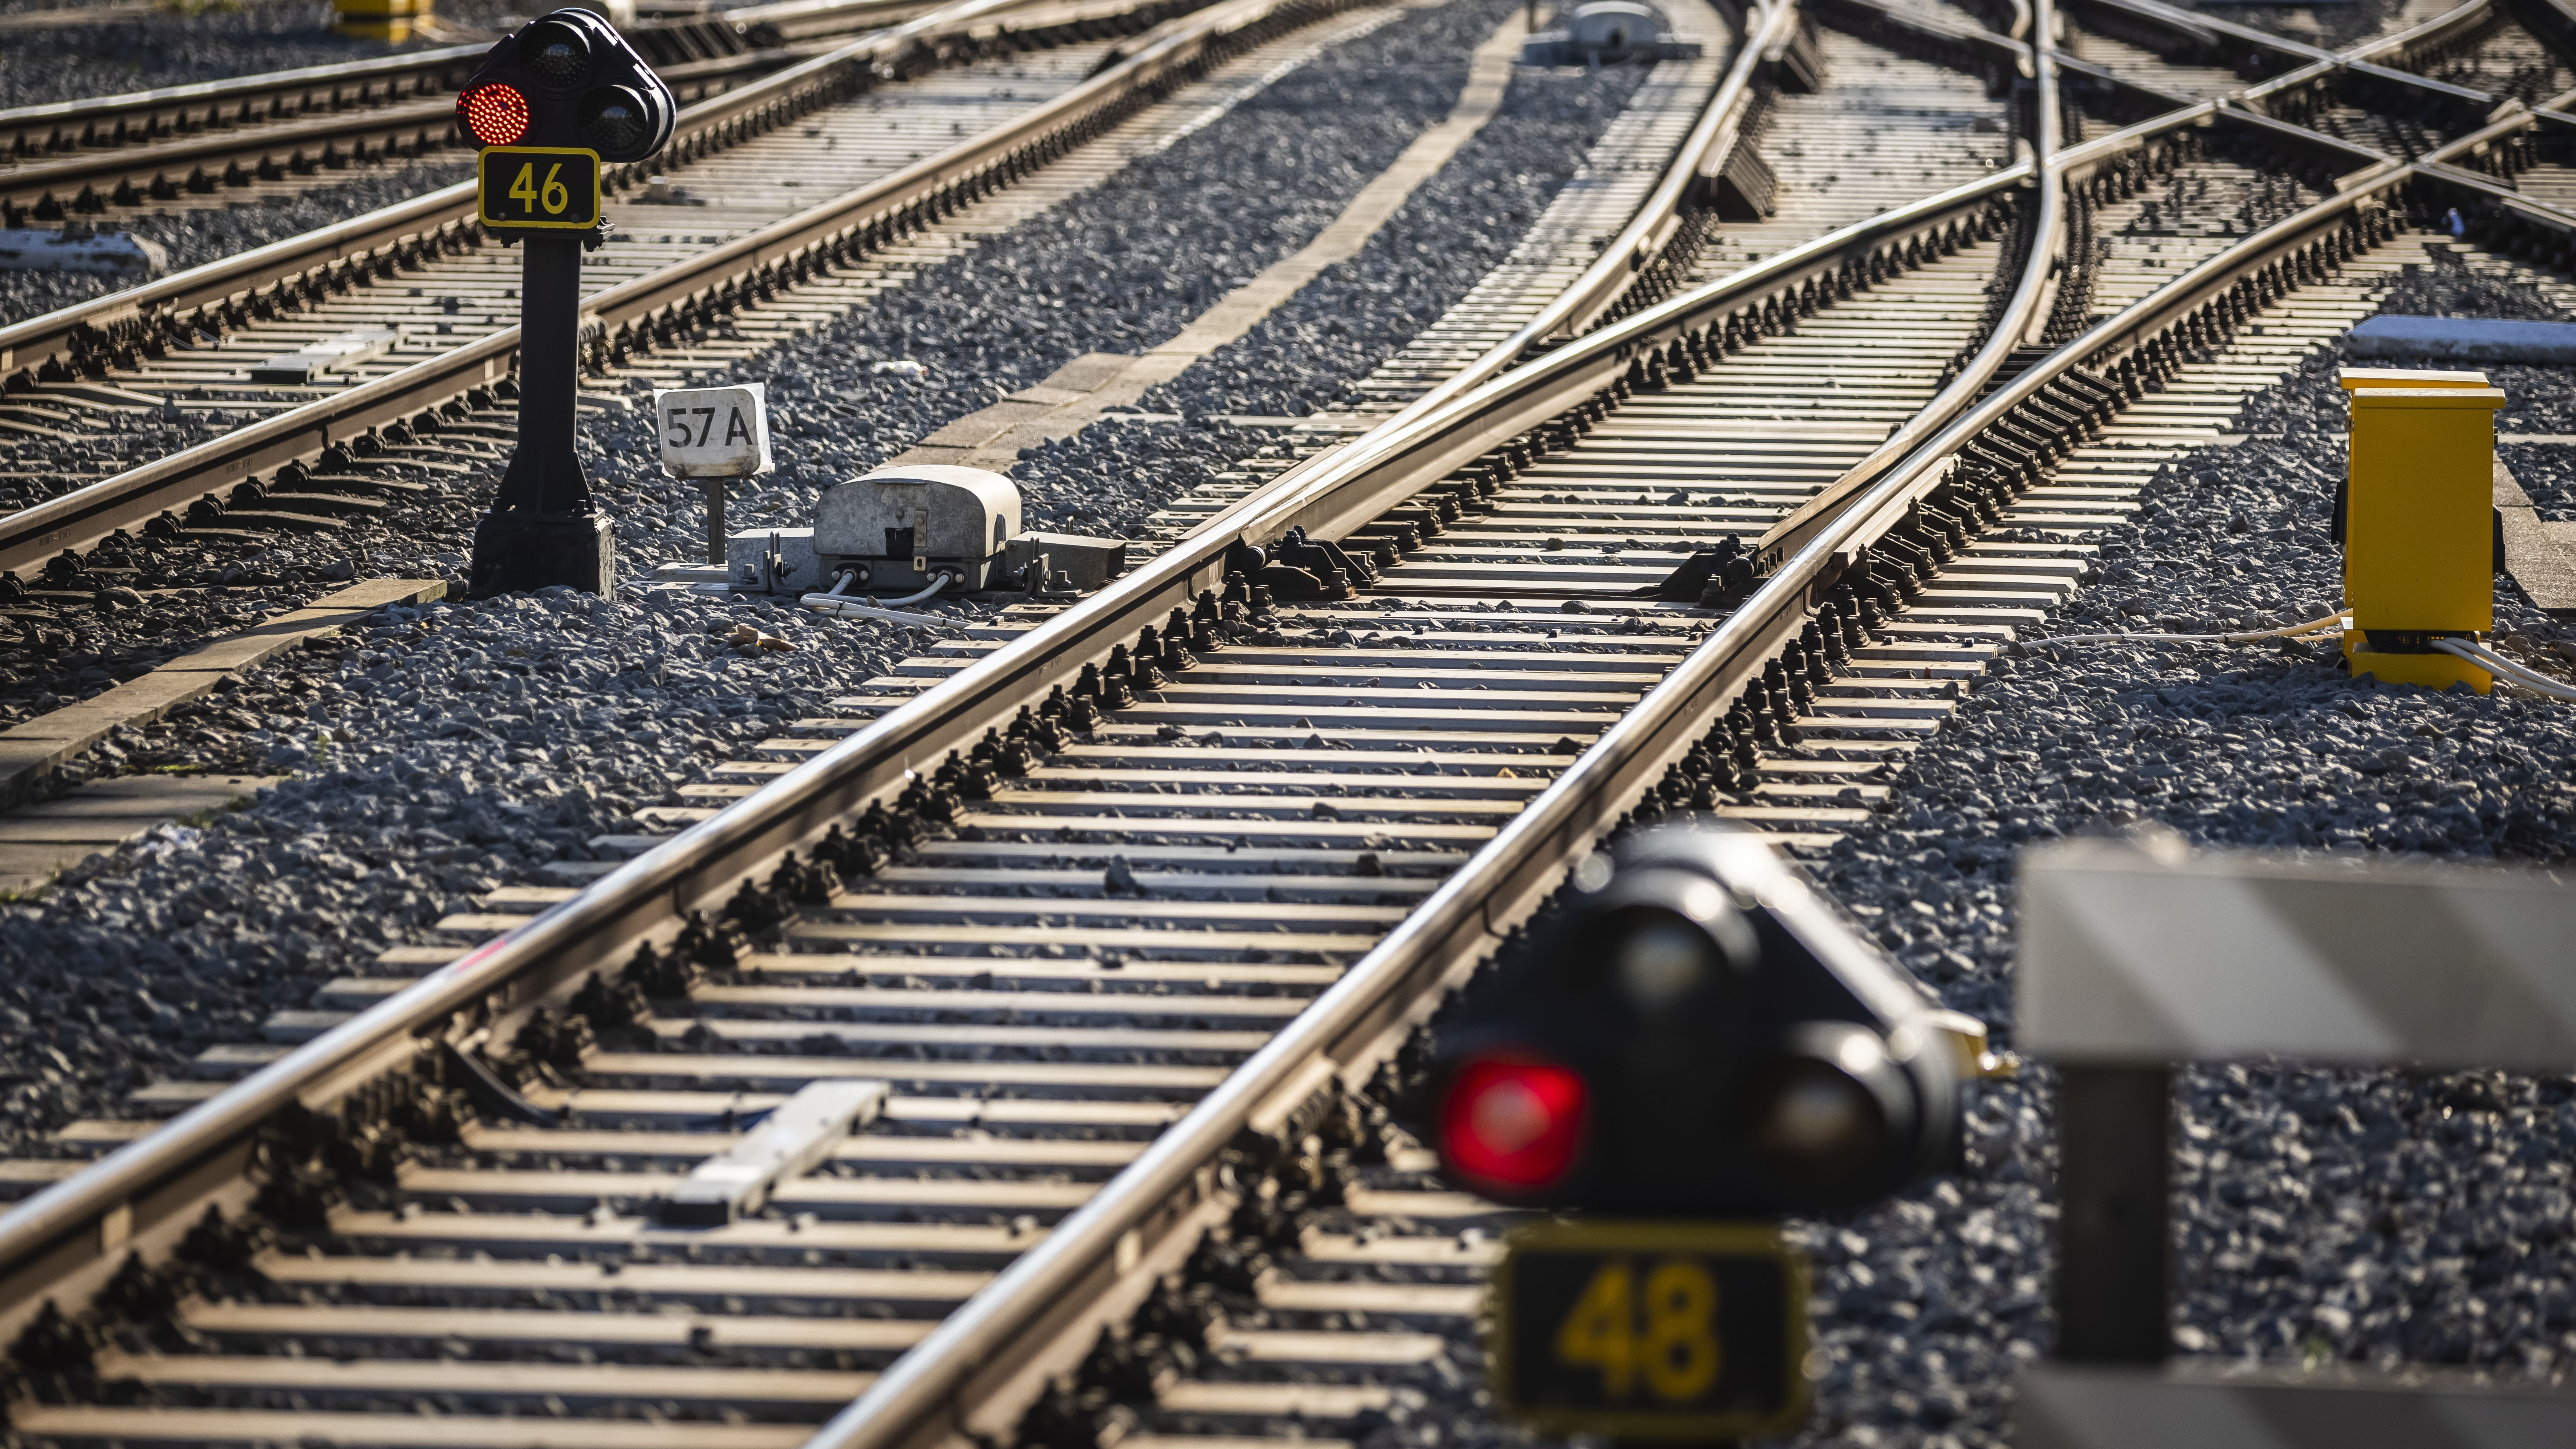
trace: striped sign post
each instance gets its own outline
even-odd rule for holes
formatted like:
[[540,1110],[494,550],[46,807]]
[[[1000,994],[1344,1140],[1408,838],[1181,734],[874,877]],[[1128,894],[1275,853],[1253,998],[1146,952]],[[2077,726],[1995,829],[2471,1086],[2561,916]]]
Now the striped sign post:
[[2328,1062],[2551,1071],[2576,1067],[2576,888],[2547,872],[2335,861],[2188,851],[2168,837],[2070,841],[2032,852],[2022,863],[2017,1033],[2021,1050],[2070,1062],[2139,1064],[2281,1055]]
[[2014,1449],[2527,1449],[2576,1443],[2576,1394],[2472,1384],[2463,1375],[2390,1377],[2357,1372],[2322,1383],[2303,1376],[2174,1372],[2162,1375],[2051,1366],[2024,1374],[2017,1387]]
[[[2393,1384],[2345,1392],[2277,1385],[2276,1396],[2243,1400],[2239,1387],[2186,1386],[2159,1372],[2169,1350],[2167,1200],[2173,1062],[2280,1056],[2327,1063],[2560,1071],[2576,1066],[2576,889],[2549,872],[2192,851],[2168,831],[2061,843],[2031,852],[2021,865],[2016,1045],[2059,1066],[2060,1197],[2057,1362],[2025,1379],[2020,1446],[2285,1445],[2313,1442],[2297,1425],[2353,1425],[2337,1446],[2576,1442],[2576,1394],[2470,1415],[2479,1424],[2543,1414],[2557,1431],[2541,1438],[2493,1439],[2480,1432],[2408,1437],[2418,1419],[2370,1411],[2352,1394],[2403,1395]],[[2185,1423],[2275,1425],[2273,1430],[2185,1435]],[[2159,1394],[2154,1408],[2122,1397]]]

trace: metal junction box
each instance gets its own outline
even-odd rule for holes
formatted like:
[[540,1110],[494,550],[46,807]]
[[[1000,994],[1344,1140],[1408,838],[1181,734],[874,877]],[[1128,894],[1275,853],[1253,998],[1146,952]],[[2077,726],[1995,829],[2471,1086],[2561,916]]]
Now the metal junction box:
[[815,552],[812,528],[764,528],[733,533],[728,537],[726,586],[736,591],[781,594],[825,591],[831,586],[831,576],[820,568]]
[[1586,0],[1565,17],[1564,28],[1535,33],[1524,42],[1520,56],[1522,64],[1545,65],[1617,64],[1625,62],[1696,58],[1703,48],[1696,42],[1667,39],[1662,15],[1639,0]]
[[959,465],[895,465],[881,468],[823,491],[817,509],[812,541],[826,589],[843,568],[857,573],[851,592],[911,592],[928,586],[936,574],[947,573],[955,580],[946,591],[967,592],[1003,586],[1005,542],[1020,531],[1021,501],[1017,488],[1003,475]]
[[2491,677],[2472,663],[2429,648],[2433,638],[2477,636],[2492,629],[2495,519],[2492,497],[2494,414],[2507,399],[2476,373],[2417,374],[2345,368],[2341,381],[2350,398],[2349,469],[2342,523],[2345,552],[2344,593],[2352,624],[2344,646],[2352,673],[2371,673],[2383,684],[2408,683],[2439,689],[2460,682],[2486,693]]

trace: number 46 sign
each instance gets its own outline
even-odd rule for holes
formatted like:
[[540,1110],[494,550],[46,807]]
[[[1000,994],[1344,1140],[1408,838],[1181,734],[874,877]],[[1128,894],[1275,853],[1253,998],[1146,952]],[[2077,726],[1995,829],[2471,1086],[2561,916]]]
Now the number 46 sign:
[[1589,1433],[1621,1438],[1709,1440],[1789,1432],[1805,1419],[1808,1403],[1805,1263],[1772,1225],[1591,1221],[1535,1225],[1514,1232],[1492,1280],[1493,1385],[1506,1407],[1553,1434]]
[[601,218],[601,162],[597,152],[577,148],[494,146],[479,152],[477,159],[478,218],[487,226],[506,233],[529,231],[586,231],[598,228]]

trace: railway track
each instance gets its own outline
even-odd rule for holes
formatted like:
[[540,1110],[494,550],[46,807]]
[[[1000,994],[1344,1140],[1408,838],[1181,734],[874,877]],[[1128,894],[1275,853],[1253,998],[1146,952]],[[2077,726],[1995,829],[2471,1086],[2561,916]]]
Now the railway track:
[[[310,499],[305,522],[368,507],[366,498],[339,499],[328,480],[443,427],[453,436],[422,452],[479,459],[473,440],[510,368],[518,333],[506,314],[516,266],[471,221],[470,183],[0,332],[0,429],[21,439],[0,491],[0,569],[42,566],[121,530],[178,538],[189,527],[300,526],[278,495]],[[949,211],[1041,171],[1151,95],[1269,32],[1330,11],[1310,3],[1237,4],[1170,27],[1097,76],[1084,73],[1116,55],[1115,43],[1079,37],[1152,25],[1181,8],[1174,0],[1094,0],[1013,16],[1008,44],[988,14],[996,0],[971,0],[688,108],[661,166],[673,189],[657,198],[639,166],[613,178],[625,229],[591,260],[585,316],[599,324],[590,358],[599,365],[677,346],[783,288],[830,281]],[[253,374],[262,361],[353,330],[384,337],[375,357],[283,384]],[[954,45],[964,66],[879,90],[874,67],[926,41]],[[138,418],[200,443],[140,464],[107,436]],[[780,152],[821,142],[825,157],[804,174],[773,163]],[[355,479],[353,491],[402,486]],[[996,59],[963,59],[998,46]]]
[[[0,111],[0,226],[101,221],[137,212],[257,201],[302,192],[366,163],[418,158],[454,146],[453,94],[489,47],[468,43],[355,62]],[[812,57],[833,38],[900,24],[932,12],[932,0],[792,0],[692,16],[658,17],[637,25],[630,37],[686,102],[711,97],[747,79]]]
[[[2347,282],[2423,255],[2402,220],[2451,197],[2487,204],[2510,239],[2544,250],[2554,213],[2446,160],[2476,129],[2329,189],[2320,168],[2357,148],[2243,110],[2198,106],[2078,141],[2064,130],[2055,52],[1951,33],[1938,43],[2031,67],[2030,159],[1820,235],[1741,243],[1771,254],[1619,316],[1623,287],[1540,309],[1452,376],[1402,392],[1371,431],[1207,504],[1161,555],[1094,597],[969,633],[654,819],[689,826],[584,890],[503,892],[470,950],[397,952],[294,1045],[221,1053],[189,1113],[0,1219],[0,1286],[26,1387],[12,1427],[37,1440],[921,1445],[962,1429],[1051,1446],[1126,1434],[1168,1447],[1384,1424],[1466,1365],[1488,1209],[1435,1187],[1372,1093],[1417,1026],[1611,828],[1681,810],[1711,813],[1811,846],[1887,798],[1887,776],[2006,638],[2083,579],[2098,531],[2157,464],[2233,413],[2236,399],[2363,310]],[[699,1166],[760,1130],[821,1154],[732,1221],[699,1227],[683,1203]],[[1264,601],[1232,578],[1253,544],[1311,562],[1291,535],[1338,545],[1347,597]],[[1705,577],[1651,596],[1692,559]]]

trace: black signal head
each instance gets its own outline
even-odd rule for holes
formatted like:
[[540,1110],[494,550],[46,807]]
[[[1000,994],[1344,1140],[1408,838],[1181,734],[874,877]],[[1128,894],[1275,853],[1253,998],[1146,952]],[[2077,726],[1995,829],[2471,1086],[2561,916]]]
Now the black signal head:
[[1726,828],[1680,827],[1643,833],[1580,866],[1559,916],[1461,1003],[1443,1032],[1433,1068],[1434,1137],[1459,1185],[1514,1204],[1630,1212],[1753,1215],[1856,1207],[1894,1190],[1945,1159],[1958,1127],[1957,1063],[1922,994],[1756,835]]
[[668,144],[676,124],[677,102],[669,87],[603,16],[574,6],[549,13],[496,44],[459,96],[458,121],[478,145],[521,144],[535,147],[588,149],[609,163],[643,160]]

